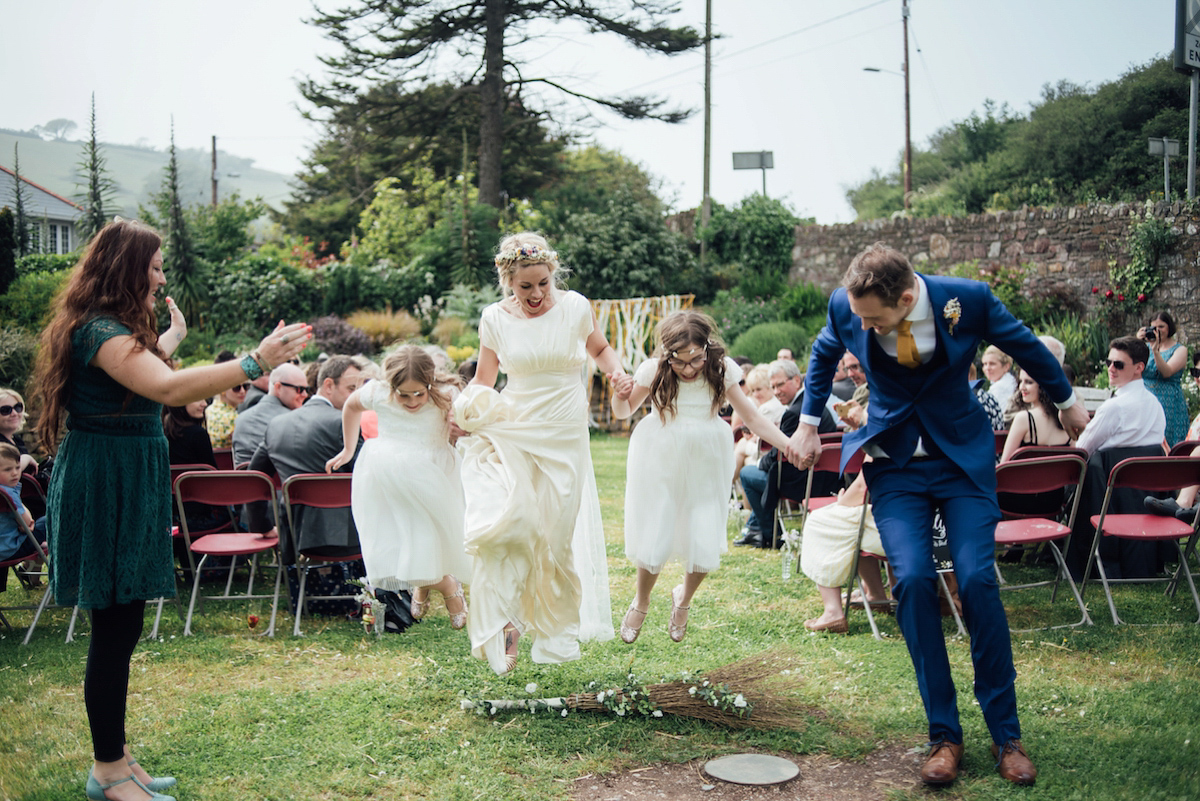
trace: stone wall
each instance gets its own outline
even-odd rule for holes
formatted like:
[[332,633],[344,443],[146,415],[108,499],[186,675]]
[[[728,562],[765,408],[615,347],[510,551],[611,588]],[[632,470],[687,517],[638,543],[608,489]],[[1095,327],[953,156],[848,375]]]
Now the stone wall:
[[[1032,297],[1064,296],[1090,312],[1103,300],[1102,292],[1108,288],[1110,266],[1128,264],[1130,257],[1126,240],[1131,225],[1147,211],[1142,204],[1090,205],[947,217],[917,219],[901,217],[827,226],[798,226],[790,281],[810,281],[828,292],[836,288],[854,255],[878,240],[907,254],[919,271],[937,274],[958,263],[977,260],[982,268],[1023,265],[1031,268],[1025,287]],[[1191,339],[1200,339],[1200,309],[1196,306],[1200,283],[1200,211],[1186,209],[1182,203],[1159,203],[1149,208],[1149,213],[1168,222],[1179,237],[1174,248],[1159,260],[1165,281],[1148,300],[1144,318],[1161,309],[1171,310],[1182,330],[1195,332]],[[1092,287],[1100,288],[1101,294],[1093,294]]]

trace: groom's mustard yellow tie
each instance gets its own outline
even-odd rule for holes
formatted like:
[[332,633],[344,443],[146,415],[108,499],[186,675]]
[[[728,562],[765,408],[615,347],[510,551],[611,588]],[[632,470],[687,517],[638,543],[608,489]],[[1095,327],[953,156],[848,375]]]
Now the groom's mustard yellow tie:
[[911,332],[912,321],[906,319],[899,322],[897,326],[898,337],[897,342],[897,359],[900,364],[909,368],[915,368],[920,366],[920,360],[914,337]]

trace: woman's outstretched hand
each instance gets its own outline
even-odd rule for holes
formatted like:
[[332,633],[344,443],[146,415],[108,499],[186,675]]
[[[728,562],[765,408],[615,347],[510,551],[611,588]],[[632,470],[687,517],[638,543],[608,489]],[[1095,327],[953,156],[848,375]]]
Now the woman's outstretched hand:
[[263,339],[258,348],[259,355],[273,367],[277,366],[297,356],[309,342],[312,337],[312,327],[306,323],[295,323],[288,325],[281,320],[272,332]]

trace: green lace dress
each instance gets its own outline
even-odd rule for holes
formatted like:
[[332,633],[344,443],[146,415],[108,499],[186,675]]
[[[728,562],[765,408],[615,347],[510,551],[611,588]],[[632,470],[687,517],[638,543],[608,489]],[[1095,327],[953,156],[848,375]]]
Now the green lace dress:
[[171,508],[168,448],[161,422],[161,404],[129,392],[101,369],[88,365],[102,344],[113,337],[132,333],[112,318],[93,318],[73,333],[66,426],[68,431],[61,444],[48,490],[47,510],[48,540],[51,556],[51,587],[56,603],[94,609],[175,594],[171,539]]

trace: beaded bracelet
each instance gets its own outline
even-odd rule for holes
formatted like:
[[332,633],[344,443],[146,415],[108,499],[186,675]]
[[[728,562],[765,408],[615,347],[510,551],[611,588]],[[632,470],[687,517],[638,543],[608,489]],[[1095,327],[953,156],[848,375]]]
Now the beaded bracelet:
[[239,364],[248,379],[252,381],[263,375],[264,371],[257,361],[250,355],[246,355],[241,360]]

